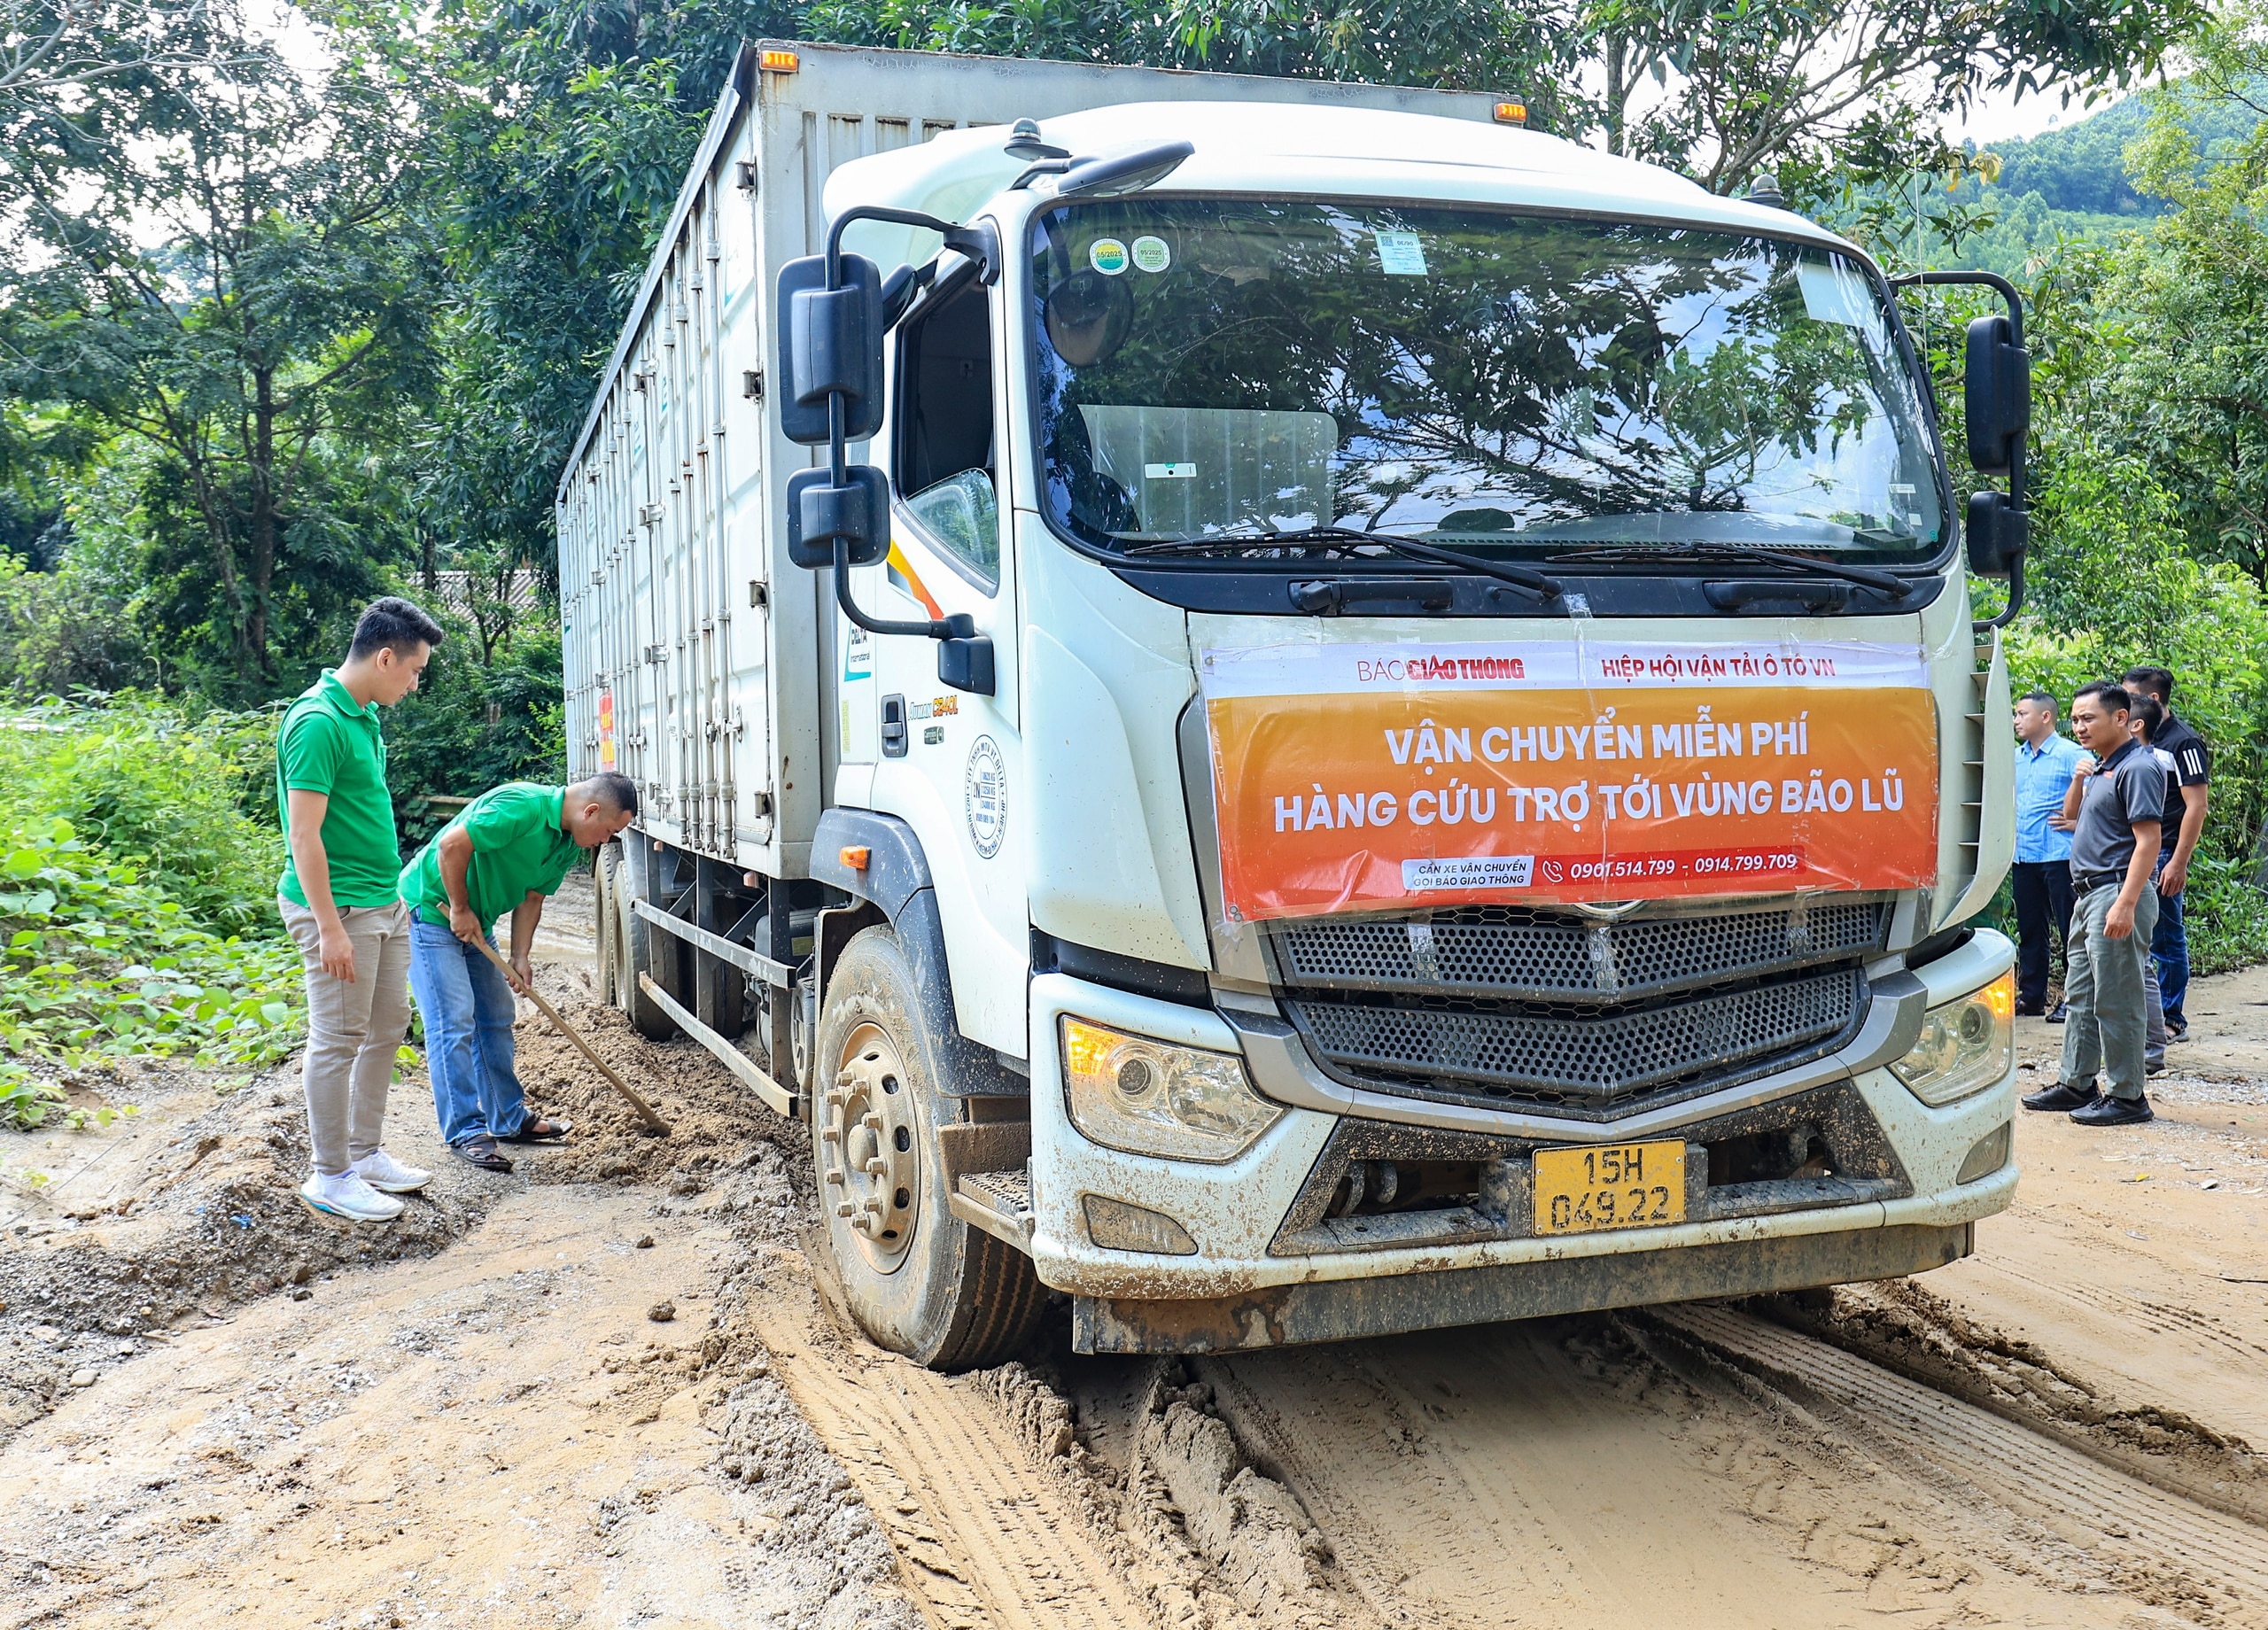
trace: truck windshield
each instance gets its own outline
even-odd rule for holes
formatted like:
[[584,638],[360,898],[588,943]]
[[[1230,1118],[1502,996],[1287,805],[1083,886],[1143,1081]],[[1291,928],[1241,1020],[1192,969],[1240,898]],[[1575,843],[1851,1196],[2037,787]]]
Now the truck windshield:
[[1665,552],[1698,545],[1760,545],[1895,564],[1936,555],[1942,524],[1935,460],[1917,391],[1876,288],[1855,260],[1813,245],[1713,229],[1518,215],[1475,208],[1139,198],[1061,206],[1036,218],[1031,245],[1045,486],[1055,524],[1090,546],[1123,553],[1197,555],[1273,534],[1332,527],[1377,532],[1500,557]]

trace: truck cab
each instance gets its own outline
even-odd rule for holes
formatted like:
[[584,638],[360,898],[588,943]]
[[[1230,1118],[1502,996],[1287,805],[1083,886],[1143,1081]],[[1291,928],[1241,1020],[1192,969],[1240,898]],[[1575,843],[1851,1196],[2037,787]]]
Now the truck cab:
[[[1032,84],[1033,118],[953,129],[833,167],[792,258],[757,190],[742,331],[719,318],[717,377],[765,372],[743,463],[723,434],[715,520],[688,517],[679,557],[592,504],[594,438],[562,485],[577,754],[638,771],[622,721],[684,756],[721,719],[763,722],[736,790],[695,824],[680,793],[602,863],[601,928],[610,990],[653,1034],[692,1033],[810,1129],[826,1250],[852,1314],[876,1340],[944,1367],[997,1360],[1062,1292],[1080,1351],[1209,1351],[1894,1276],[1954,1261],[2014,1192],[2011,947],[1969,921],[1995,892],[2012,850],[2007,680],[1993,628],[1973,620],[1954,491],[1927,380],[1884,275],[1860,249],[1793,213],[1564,142],[1476,109],[1256,98],[1237,81],[1102,100]],[[673,570],[761,608],[760,661],[717,661],[710,690],[635,697],[634,625]],[[726,174],[734,113],[705,173]]]

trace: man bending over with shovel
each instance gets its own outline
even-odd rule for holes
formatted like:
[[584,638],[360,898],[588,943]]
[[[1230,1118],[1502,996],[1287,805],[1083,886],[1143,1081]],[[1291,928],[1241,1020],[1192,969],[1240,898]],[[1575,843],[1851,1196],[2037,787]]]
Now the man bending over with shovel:
[[[478,796],[428,843],[400,874],[400,896],[410,910],[410,983],[424,1024],[428,1065],[441,1133],[456,1155],[480,1169],[508,1174],[514,1166],[497,1144],[556,1142],[571,1129],[565,1121],[527,1111],[514,1066],[514,988],[531,989],[531,945],[547,899],[583,857],[627,827],[638,807],[634,783],[618,773],[603,772],[564,788],[524,782],[506,783]],[[484,951],[493,923],[509,912],[511,985]]]

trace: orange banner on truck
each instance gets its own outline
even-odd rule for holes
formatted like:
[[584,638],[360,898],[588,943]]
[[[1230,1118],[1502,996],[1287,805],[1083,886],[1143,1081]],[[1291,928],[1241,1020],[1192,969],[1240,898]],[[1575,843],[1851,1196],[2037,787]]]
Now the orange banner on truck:
[[1206,652],[1200,663],[1211,740],[1224,905],[1231,920],[1487,902],[1564,903],[1928,886],[1937,873],[1937,719],[1919,649],[1848,641],[1775,645],[1614,644],[1590,640],[1546,647],[1307,645]]

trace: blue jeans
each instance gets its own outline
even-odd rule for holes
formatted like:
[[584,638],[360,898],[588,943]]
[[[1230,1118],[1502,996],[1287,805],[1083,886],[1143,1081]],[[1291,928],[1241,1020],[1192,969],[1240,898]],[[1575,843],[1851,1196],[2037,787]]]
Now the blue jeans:
[[2160,896],[2160,913],[2150,949],[2156,966],[2166,1024],[2176,1028],[2186,1028],[2182,1005],[2189,975],[2189,960],[2184,917],[2185,889],[2182,894]]
[[428,1069],[444,1141],[454,1146],[476,1137],[509,1137],[519,1132],[525,1116],[523,1088],[514,1070],[513,1024],[516,1015],[515,997],[500,971],[476,948],[459,941],[445,922],[435,923],[420,912],[413,918],[410,934],[410,984],[424,1024]]

